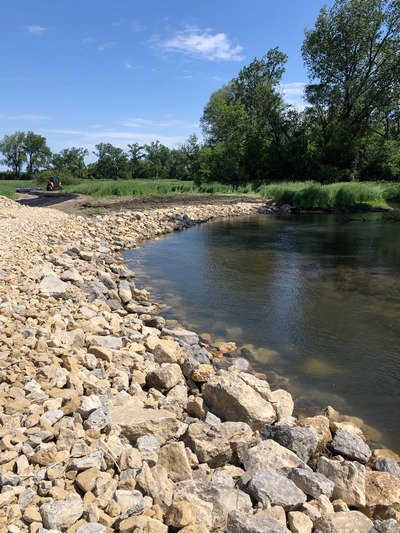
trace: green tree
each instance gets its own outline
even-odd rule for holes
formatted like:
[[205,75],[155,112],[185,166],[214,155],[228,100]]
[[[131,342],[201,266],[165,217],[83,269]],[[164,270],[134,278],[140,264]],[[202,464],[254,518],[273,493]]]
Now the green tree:
[[278,175],[279,160],[285,138],[285,115],[286,107],[279,89],[279,83],[283,74],[287,56],[276,48],[270,50],[260,59],[254,59],[249,66],[243,68],[235,79],[211,96],[201,119],[201,124],[206,141],[211,146],[219,146],[218,153],[222,150],[220,143],[229,144],[229,148],[225,146],[226,153],[235,158],[229,167],[237,169],[231,176],[243,176],[247,180],[271,179]]
[[145,157],[144,172],[144,176],[148,179],[168,179],[170,175],[171,162],[170,149],[158,141],[143,145],[146,153]]
[[130,157],[130,165],[131,175],[133,179],[139,179],[143,177],[144,170],[143,167],[143,160],[145,157],[144,149],[145,149],[144,145],[140,145],[139,143],[128,144],[128,153]]
[[331,8],[323,7],[313,30],[307,31],[302,48],[302,54],[312,82],[306,89],[307,100],[312,105],[309,114],[312,118],[314,140],[320,151],[321,164],[337,168],[338,175],[350,178],[359,176],[360,145],[364,145],[366,137],[371,136],[372,143],[376,140],[375,133],[386,138],[395,131],[399,119],[400,47],[400,2],[396,0],[336,0]]
[[20,178],[22,167],[26,160],[26,156],[24,148],[25,133],[18,131],[13,134],[4,136],[4,137],[0,143],[0,151],[4,157],[0,162],[11,168],[15,173],[17,179]]
[[67,173],[74,177],[74,178],[81,179],[85,177],[87,173],[86,165],[84,159],[89,154],[87,149],[73,147],[69,149],[64,149],[57,154],[52,155],[52,164],[54,171],[62,173]]
[[100,143],[95,146],[97,153],[93,152],[98,158],[94,172],[94,177],[97,179],[111,179],[116,180],[129,178],[129,167],[128,156],[121,148],[115,147],[109,143]]
[[196,135],[193,134],[185,141],[179,145],[177,149],[171,150],[170,154],[171,158],[171,177],[180,180],[195,180],[199,174],[200,166],[200,154],[201,146]]
[[33,177],[35,172],[36,172],[41,168],[45,168],[49,163],[52,154],[50,149],[46,143],[46,138],[30,131],[26,135],[22,145],[25,152],[27,160],[27,172],[29,177]]

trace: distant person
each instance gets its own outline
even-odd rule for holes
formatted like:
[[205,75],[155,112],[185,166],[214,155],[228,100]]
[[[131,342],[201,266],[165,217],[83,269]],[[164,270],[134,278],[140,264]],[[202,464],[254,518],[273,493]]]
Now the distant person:
[[46,190],[48,191],[52,191],[61,190],[62,188],[62,184],[60,180],[57,176],[56,176],[49,178],[47,181]]

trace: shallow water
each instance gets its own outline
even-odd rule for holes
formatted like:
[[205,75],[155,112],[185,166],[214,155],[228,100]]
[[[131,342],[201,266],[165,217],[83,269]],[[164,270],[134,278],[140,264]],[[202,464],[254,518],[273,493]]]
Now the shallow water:
[[[400,418],[400,277],[400,223],[387,220],[385,214],[355,215],[352,221],[332,215],[301,215],[283,216],[261,215],[213,222],[142,245],[140,249],[124,254],[130,258],[140,280],[152,292],[152,298],[168,305],[163,316],[177,319],[186,326],[199,332],[210,332],[214,339],[235,341],[239,346],[251,346],[256,356],[256,368],[262,371],[273,371],[290,379],[288,388],[297,400],[297,410],[312,414],[331,404],[341,412],[361,417],[365,423],[379,431],[383,443],[400,452],[400,435],[398,429]],[[374,433],[370,433],[370,438],[378,440]]]

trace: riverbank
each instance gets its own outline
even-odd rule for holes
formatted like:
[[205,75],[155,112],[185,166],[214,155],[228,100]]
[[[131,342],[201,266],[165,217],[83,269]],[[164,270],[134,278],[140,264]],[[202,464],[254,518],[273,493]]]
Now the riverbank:
[[152,302],[121,258],[121,252],[139,245],[143,241],[215,218],[251,214],[261,209],[259,203],[170,207],[148,211],[119,211],[89,217],[73,216],[54,209],[30,208],[0,197],[0,293],[0,377],[1,422],[0,435],[0,524],[0,532],[51,530],[85,533],[107,531],[214,531],[335,532],[351,526],[354,531],[394,531],[400,515],[400,473],[397,456],[386,450],[371,450],[363,437],[360,420],[341,416],[331,408],[319,416],[298,420],[293,417],[293,398],[282,389],[272,391],[262,376],[256,376],[240,353],[224,359],[223,354],[235,348],[227,342],[211,347],[194,333],[167,323],[158,313],[158,302]]

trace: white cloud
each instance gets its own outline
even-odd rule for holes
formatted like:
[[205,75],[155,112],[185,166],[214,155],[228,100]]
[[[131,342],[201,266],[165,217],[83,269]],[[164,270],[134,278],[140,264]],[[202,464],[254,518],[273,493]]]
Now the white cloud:
[[21,114],[19,115],[0,115],[0,118],[4,120],[21,121],[25,121],[38,122],[48,120],[49,118],[48,116],[31,114]]
[[135,118],[129,119],[120,124],[127,127],[136,128],[147,128],[164,127],[168,127],[177,126],[183,123],[178,120],[171,119],[166,121],[156,121],[147,119],[139,118]]
[[104,51],[113,48],[119,44],[118,42],[107,42],[98,46],[98,51]]
[[36,35],[38,36],[42,35],[43,32],[47,30],[47,28],[36,25],[30,25],[25,27],[28,34]]
[[125,60],[124,63],[125,68],[130,69],[132,69],[132,67],[133,69],[132,64],[130,60]]
[[294,106],[300,111],[306,107],[303,96],[304,96],[304,90],[306,83],[302,82],[294,82],[290,83],[282,84],[281,87],[284,98],[287,103]]
[[211,61],[218,61],[222,60],[229,61],[241,61],[244,57],[242,53],[243,49],[240,45],[234,46],[229,40],[228,36],[224,33],[212,33],[210,29],[202,30],[195,27],[190,27],[182,31],[178,32],[171,38],[158,43],[159,48],[170,53],[182,53],[188,56]]
[[132,22],[131,20],[130,26],[133,32],[138,33],[142,32],[146,29],[144,25],[139,21],[137,20],[133,20]]

